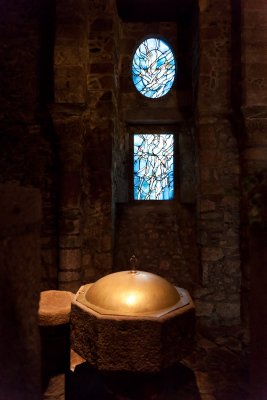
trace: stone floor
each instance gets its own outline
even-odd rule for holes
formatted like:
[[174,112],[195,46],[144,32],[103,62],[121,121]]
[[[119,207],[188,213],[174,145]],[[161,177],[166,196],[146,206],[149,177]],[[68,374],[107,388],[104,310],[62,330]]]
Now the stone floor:
[[99,373],[75,353],[71,352],[71,368],[66,396],[64,394],[64,375],[58,375],[51,378],[42,399],[49,400],[100,400],[248,400],[248,379],[247,356],[242,345],[244,341],[241,329],[237,328],[227,329],[204,330],[196,336],[196,347],[188,357],[172,367],[157,374]]

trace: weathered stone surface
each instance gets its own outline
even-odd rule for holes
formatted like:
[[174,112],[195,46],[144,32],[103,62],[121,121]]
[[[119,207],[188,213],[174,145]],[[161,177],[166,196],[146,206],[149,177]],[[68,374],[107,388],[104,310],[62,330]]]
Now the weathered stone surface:
[[207,199],[206,201],[205,199],[200,202],[200,210],[203,214],[203,212],[208,212],[215,211],[216,207],[216,203],[213,201]]
[[59,243],[59,247],[62,249],[66,248],[67,249],[80,248],[81,246],[81,237],[79,234],[71,235],[71,234],[69,235],[61,236],[60,239]]
[[148,203],[143,205],[137,204],[127,205],[121,204],[117,206],[117,215],[118,221],[114,263],[117,271],[127,269],[129,265],[129,260],[132,254],[136,255],[140,263],[139,269],[161,275],[176,285],[190,288],[193,281],[198,279],[198,250],[196,242],[197,241],[194,221],[191,212],[181,205],[161,204],[153,205]]
[[[194,17],[189,24],[190,14],[182,24],[175,21],[125,22],[118,17],[114,0],[89,2],[69,0],[65,3],[42,2],[39,9],[34,1],[10,2],[4,6],[1,22],[1,42],[0,51],[2,60],[0,102],[0,147],[3,151],[0,159],[1,181],[10,180],[40,188],[43,202],[42,243],[42,289],[54,289],[59,285],[80,286],[80,281],[69,281],[77,278],[80,264],[81,279],[95,279],[115,269],[125,268],[132,252],[138,247],[139,257],[148,270],[161,271],[178,284],[197,285],[201,283],[211,289],[223,281],[221,295],[233,297],[240,280],[239,248],[244,249],[243,237],[246,233],[245,220],[258,218],[258,208],[253,206],[242,219],[241,247],[239,236],[239,202],[242,188],[248,174],[266,169],[266,20],[264,0],[247,0],[238,11],[238,3],[227,0],[223,6],[220,0],[200,1],[199,29]],[[182,138],[185,124],[190,129],[195,125],[192,143],[181,143],[177,151],[180,155],[176,176],[180,176],[177,200],[177,210],[167,210],[173,216],[171,221],[163,216],[155,218],[140,211],[136,228],[135,214],[129,201],[129,124],[138,122],[151,124],[163,120],[177,123],[177,135]],[[178,63],[177,78],[172,92],[160,99],[150,101],[137,93],[132,82],[130,65],[135,45],[152,32],[162,36],[172,44]],[[80,254],[75,261],[59,268],[58,261],[66,259],[63,248]],[[200,260],[199,254],[207,254],[211,248],[222,249],[217,260]],[[116,202],[128,203],[129,213],[116,214]],[[245,253],[242,270],[243,280],[248,281],[248,261]],[[181,206],[181,202],[192,204],[194,190],[198,201],[197,207]],[[152,226],[144,226],[142,216],[153,219]],[[222,301],[214,293],[213,300],[215,306]],[[192,159],[193,146],[196,150],[197,160]],[[48,107],[52,114],[53,125],[50,120]],[[76,272],[69,269],[75,264]]]
[[56,102],[59,103],[75,103],[73,104],[85,103],[85,93],[86,95],[85,86],[85,82],[84,71],[82,67],[78,66],[65,66],[67,67],[56,68],[55,71],[56,96]]
[[0,355],[1,359],[0,374],[0,397],[4,399],[25,400],[39,400],[41,393],[40,377],[41,373],[40,346],[38,331],[37,319],[40,285],[40,243],[39,239],[41,216],[41,202],[40,193],[37,189],[20,187],[20,186],[12,184],[0,185],[0,300],[0,310],[2,318],[0,329]]
[[211,318],[214,310],[214,304],[210,302],[205,302],[197,300],[196,301],[196,315],[199,317],[206,317]]
[[[238,157],[237,143],[229,122],[223,119],[220,122],[213,111],[207,117],[200,120],[199,135],[199,153],[200,173],[199,177],[200,185],[199,212],[198,216],[200,231],[199,241],[201,245],[202,283],[205,289],[209,289],[210,293],[206,295],[204,289],[201,296],[198,292],[197,312],[200,317],[209,319],[216,323],[220,323],[223,319],[227,325],[238,318],[236,309],[230,308],[228,313],[224,313],[220,306],[215,306],[221,304],[230,296],[237,294],[236,284],[240,283],[239,228],[240,221],[239,212],[239,198],[238,191],[240,175],[240,170],[237,163]],[[229,266],[234,259],[232,274],[225,278],[228,262]],[[234,299],[236,305],[239,299]]]
[[221,304],[217,304],[216,309],[217,307],[217,311],[221,318],[227,319],[232,318],[237,318],[237,320],[240,316],[240,304],[238,303],[223,303]]
[[81,265],[81,249],[79,248],[70,248],[66,249],[61,249],[60,256],[60,266],[61,270],[75,270],[80,269]]
[[182,130],[179,135],[179,166],[180,174],[179,172],[180,190],[180,199],[182,203],[189,204],[194,204],[196,200],[196,184],[195,161],[196,157],[195,152],[195,146],[194,144],[195,140],[193,127],[187,130]]
[[207,247],[202,249],[202,257],[203,261],[217,261],[223,258],[224,256],[223,250],[220,248],[218,247],[217,249],[216,247],[212,248]]
[[105,316],[93,311],[84,305],[77,301],[76,296],[72,303],[71,320],[71,337],[72,347],[78,354],[100,370],[113,371],[125,371],[156,372],[171,365],[184,357],[184,355],[191,351],[194,342],[195,322],[194,306],[191,299],[189,304],[181,308],[175,310],[158,318],[141,317],[122,317],[110,315]]
[[70,320],[71,303],[73,294],[67,291],[51,290],[40,292],[40,298],[38,314],[38,322],[40,326],[53,326],[68,323]]

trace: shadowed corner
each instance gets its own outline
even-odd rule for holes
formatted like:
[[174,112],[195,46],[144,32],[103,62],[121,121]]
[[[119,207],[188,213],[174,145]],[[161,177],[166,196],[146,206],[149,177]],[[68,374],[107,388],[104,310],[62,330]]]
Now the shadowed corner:
[[149,373],[135,373],[119,371],[117,372],[100,372],[91,366],[86,362],[76,366],[75,371],[70,373],[70,396],[69,400],[86,400],[89,398],[92,400],[134,400],[175,400],[179,399],[186,400],[201,400],[194,374],[192,370],[185,366],[179,363],[158,373],[153,374]]

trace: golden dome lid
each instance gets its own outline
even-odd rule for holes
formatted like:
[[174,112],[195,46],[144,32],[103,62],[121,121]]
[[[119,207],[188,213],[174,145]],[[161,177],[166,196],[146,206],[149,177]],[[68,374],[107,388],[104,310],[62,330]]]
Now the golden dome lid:
[[152,273],[141,271],[129,270],[110,274],[100,279],[94,283],[83,286],[83,290],[78,295],[76,299],[91,309],[101,314],[127,316],[147,316],[158,317],[184,305],[181,302],[181,298],[178,289],[162,277]]

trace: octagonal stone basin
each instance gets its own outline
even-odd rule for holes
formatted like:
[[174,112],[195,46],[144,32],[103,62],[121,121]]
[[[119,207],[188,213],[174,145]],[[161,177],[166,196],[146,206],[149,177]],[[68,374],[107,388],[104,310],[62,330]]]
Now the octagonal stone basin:
[[155,372],[171,365],[180,360],[192,349],[194,337],[195,315],[195,310],[193,302],[189,294],[185,289],[174,286],[164,279],[157,275],[142,271],[122,271],[105,276],[94,283],[85,285],[81,287],[72,301],[71,322],[71,334],[72,348],[81,356],[100,370],[113,371],[128,371]]

